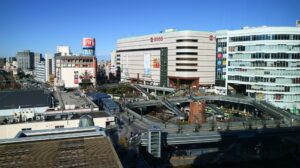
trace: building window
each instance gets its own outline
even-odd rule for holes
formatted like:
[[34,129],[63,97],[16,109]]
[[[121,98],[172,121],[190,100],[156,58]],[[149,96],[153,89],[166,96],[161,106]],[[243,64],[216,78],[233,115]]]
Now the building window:
[[23,131],[32,130],[32,128],[22,128],[21,130]]
[[197,61],[199,59],[195,58],[176,58],[176,60],[190,61]]
[[197,66],[197,63],[176,63],[176,66]]
[[177,46],[176,49],[198,49],[198,47],[196,46]]
[[59,125],[55,126],[55,129],[60,128],[64,128],[64,125]]
[[176,69],[176,71],[187,72],[196,72],[198,70],[196,69]]
[[198,42],[198,40],[196,39],[180,39],[176,40],[176,42]]
[[198,53],[196,52],[176,52],[176,55],[198,55]]

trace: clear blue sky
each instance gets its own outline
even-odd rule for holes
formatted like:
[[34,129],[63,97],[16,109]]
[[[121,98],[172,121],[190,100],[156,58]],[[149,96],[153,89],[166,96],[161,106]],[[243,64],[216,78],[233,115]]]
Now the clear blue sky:
[[175,28],[178,30],[194,30],[213,31],[223,29],[238,29],[244,26],[259,26],[263,25],[272,26],[295,26],[295,20],[300,19],[300,0],[205,0],[96,0],[0,0],[0,56],[5,57],[14,56],[17,51],[21,51],[25,49],[29,49],[36,52],[47,53],[54,53],[57,45],[64,44],[70,46],[72,51],[76,54],[81,52],[81,41],[82,37],[95,37],[97,41],[96,53],[99,59],[108,59],[110,54],[111,50],[115,49],[116,40],[120,38],[125,37],[156,33],[167,28]]

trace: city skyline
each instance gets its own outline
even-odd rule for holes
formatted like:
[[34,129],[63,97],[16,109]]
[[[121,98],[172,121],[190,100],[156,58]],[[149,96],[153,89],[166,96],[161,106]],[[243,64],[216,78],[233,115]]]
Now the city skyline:
[[55,53],[57,45],[66,45],[70,46],[73,53],[78,54],[82,53],[81,41],[83,37],[91,37],[96,38],[96,54],[99,59],[110,59],[110,52],[116,48],[116,40],[122,38],[147,34],[159,33],[162,30],[169,28],[174,28],[178,30],[194,30],[213,31],[225,29],[238,29],[244,26],[295,26],[295,22],[299,17],[297,9],[300,5],[300,2],[296,0],[283,1],[279,0],[274,1],[266,0],[262,2],[257,0],[251,1],[244,1],[230,0],[225,2],[221,1],[214,1],[204,2],[191,0],[187,1],[165,1],[161,2],[156,0],[152,1],[143,2],[132,0],[124,2],[115,0],[103,2],[93,1],[85,2],[80,0],[72,1],[45,1],[29,0],[25,1],[15,0],[5,0],[0,2],[0,20],[2,24],[0,34],[1,37],[0,42],[1,48],[0,53],[0,57],[16,56],[16,52],[27,49],[45,54],[46,53]]

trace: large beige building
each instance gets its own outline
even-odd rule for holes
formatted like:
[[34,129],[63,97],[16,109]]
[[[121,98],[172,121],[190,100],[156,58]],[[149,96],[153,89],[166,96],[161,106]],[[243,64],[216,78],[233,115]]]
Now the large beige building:
[[191,31],[188,30],[184,31],[177,31],[169,29],[161,33],[135,37],[119,39],[117,42],[117,57],[120,57],[121,63],[121,81],[134,82],[138,81],[148,85],[157,85],[169,87],[178,87],[186,85],[197,89],[199,86],[208,86],[215,83],[215,56],[216,50],[215,33],[211,32]]

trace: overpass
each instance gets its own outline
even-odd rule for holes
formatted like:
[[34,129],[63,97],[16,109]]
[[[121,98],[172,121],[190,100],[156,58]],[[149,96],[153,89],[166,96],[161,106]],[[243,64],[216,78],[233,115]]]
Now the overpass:
[[[298,116],[293,115],[282,109],[276,107],[264,101],[256,101],[255,99],[248,97],[244,97],[224,96],[217,95],[215,96],[210,96],[180,97],[176,97],[170,98],[169,97],[168,102],[172,103],[175,107],[176,103],[183,103],[190,102],[193,100],[217,101],[235,103],[249,105],[254,107],[268,114],[274,118],[280,119],[284,121],[287,125],[292,125],[295,120],[299,120],[300,122],[300,117]],[[130,108],[149,107],[150,106],[165,105],[163,104],[162,104],[161,100],[151,100],[147,101],[135,102],[127,104],[127,107]],[[175,115],[178,115],[178,112],[176,113],[173,111]]]
[[[270,137],[274,137],[291,136],[300,135],[300,127],[286,127],[284,128],[269,128],[250,130],[242,130],[230,131],[210,132],[188,133],[183,134],[173,133],[162,132],[162,141],[165,146],[180,145],[193,144],[216,143],[226,140],[232,140],[234,141],[240,139],[261,138]],[[143,134],[141,137],[140,145],[143,146],[147,146],[148,144],[148,139],[147,134]]]
[[148,90],[148,89],[157,91],[172,92],[173,92],[177,89],[171,88],[157,86],[145,85],[143,85],[139,84],[139,86],[143,88]]

